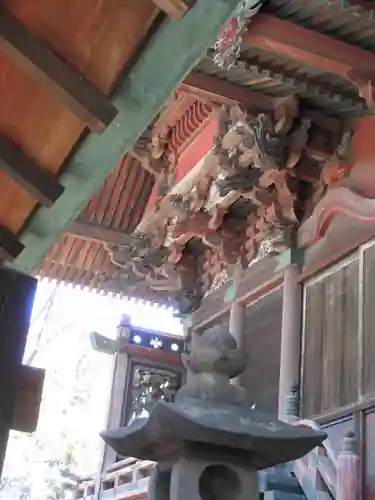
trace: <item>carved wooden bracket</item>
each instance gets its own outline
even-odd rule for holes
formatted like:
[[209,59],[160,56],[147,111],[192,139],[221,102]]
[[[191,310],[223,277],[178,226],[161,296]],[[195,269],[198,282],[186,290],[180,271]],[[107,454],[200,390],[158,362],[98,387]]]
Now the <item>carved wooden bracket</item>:
[[[320,202],[328,188],[328,196],[351,170],[350,147],[353,131],[344,127],[340,134],[324,135],[331,141],[328,148],[326,140],[323,153],[317,146],[317,125],[299,113],[299,102],[294,96],[277,100],[272,111],[254,116],[236,107],[222,109],[214,148],[193,176],[184,179],[168,193],[168,169],[162,168],[159,174],[159,188],[160,210],[141,229],[147,234],[129,249],[112,252],[112,261],[122,268],[121,273],[133,284],[141,283],[155,290],[171,291],[190,307],[197,306],[200,293],[196,274],[197,256],[188,252],[202,241],[216,254],[216,264],[220,267],[240,262],[244,268],[259,254],[273,254],[283,252],[289,248],[300,223],[312,212],[317,203],[326,203],[326,197]],[[160,128],[160,135],[154,135],[150,156],[153,161],[164,161],[168,156],[167,137]],[[325,208],[314,231],[320,235],[330,217]],[[246,206],[245,215],[238,215],[238,207]]]
[[186,14],[193,4],[193,0],[153,0],[153,2],[159,9],[163,11],[171,18],[175,20],[179,20]]
[[355,85],[358,89],[359,94],[361,98],[363,98],[367,106],[371,111],[375,111],[375,84],[374,77],[362,74],[354,70],[350,70],[347,75],[348,80]]
[[312,215],[303,223],[298,231],[298,246],[304,248],[308,247],[316,243],[324,237],[328,230],[334,218],[338,215],[344,215],[355,220],[360,221],[375,223],[375,199],[366,198],[345,187],[338,187],[328,191],[321,201],[317,204]]

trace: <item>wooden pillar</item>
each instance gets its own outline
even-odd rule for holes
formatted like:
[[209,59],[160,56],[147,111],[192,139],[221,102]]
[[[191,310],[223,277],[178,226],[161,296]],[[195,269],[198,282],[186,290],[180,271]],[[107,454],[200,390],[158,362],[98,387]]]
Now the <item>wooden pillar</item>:
[[352,431],[349,431],[344,438],[342,449],[337,458],[337,475],[336,496],[337,500],[358,500],[360,497],[360,458],[357,452],[357,441],[355,435]]
[[301,344],[302,328],[302,286],[298,281],[300,273],[298,263],[291,259],[288,264],[284,269],[283,300],[280,360],[279,397],[278,417],[283,420],[284,414],[284,408],[286,397],[290,388],[294,385],[299,385],[300,377]]
[[[242,305],[237,302],[237,291],[243,275],[243,269],[238,263],[234,269],[233,277],[234,297],[230,309],[230,313],[229,328],[230,332],[236,340],[239,347],[243,345],[243,339],[245,322],[246,312],[246,306]],[[232,380],[236,385],[240,385],[240,378],[238,377]]]
[[15,411],[17,395],[20,388],[19,378],[27,337],[37,284],[37,281],[33,278],[11,270],[0,270],[0,392],[0,476],[1,476],[8,438],[10,429],[14,427]]
[[[128,356],[126,352],[119,350],[114,356],[112,372],[112,386],[109,400],[107,418],[107,429],[113,429],[121,426],[121,421],[127,382]],[[100,465],[101,473],[103,472],[116,461],[116,453],[112,448],[105,444],[104,447],[102,461]],[[130,333],[130,317],[126,315],[123,315],[117,329],[117,340],[122,338],[128,340]]]

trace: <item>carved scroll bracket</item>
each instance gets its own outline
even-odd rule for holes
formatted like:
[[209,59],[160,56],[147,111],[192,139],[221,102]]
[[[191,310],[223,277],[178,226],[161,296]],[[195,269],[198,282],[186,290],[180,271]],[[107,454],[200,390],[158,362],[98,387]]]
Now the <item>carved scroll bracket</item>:
[[369,110],[375,111],[375,76],[365,75],[358,72],[354,70],[350,70],[347,75],[347,79],[357,87],[360,97],[364,99]]
[[334,189],[329,190],[322,200],[318,203],[312,215],[303,223],[298,232],[298,244],[300,248],[305,248],[316,243],[324,237],[327,232],[330,225],[335,217],[339,215],[345,215],[355,220],[366,222],[375,223],[375,199],[366,198],[346,187],[339,187]]

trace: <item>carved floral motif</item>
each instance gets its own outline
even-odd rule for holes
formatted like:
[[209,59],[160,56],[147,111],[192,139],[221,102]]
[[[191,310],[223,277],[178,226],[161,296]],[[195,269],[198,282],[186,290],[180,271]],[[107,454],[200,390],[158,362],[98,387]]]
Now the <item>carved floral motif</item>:
[[243,0],[240,5],[234,17],[225,24],[221,30],[214,46],[214,61],[218,66],[229,70],[235,63],[239,55],[241,46],[242,37],[243,33],[251,19],[259,10],[263,3],[263,0],[259,0],[256,5],[249,8],[249,3],[247,0]]

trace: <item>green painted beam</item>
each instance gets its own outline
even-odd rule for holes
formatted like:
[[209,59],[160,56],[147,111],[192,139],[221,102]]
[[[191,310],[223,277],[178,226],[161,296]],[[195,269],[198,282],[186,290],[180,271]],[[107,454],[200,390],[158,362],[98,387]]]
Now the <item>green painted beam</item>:
[[[92,195],[99,191],[109,173],[117,167],[122,157],[134,144],[178,85],[197,64],[207,48],[215,39],[221,27],[232,15],[240,5],[240,0],[196,0],[194,6],[180,21],[166,20],[160,27],[145,48],[130,72],[124,77],[111,101],[119,112],[108,128],[99,136],[89,135],[71,160],[60,180],[66,191],[50,209],[40,208],[20,238],[26,248],[12,265],[17,270],[30,273],[41,264],[43,259],[63,231],[84,209]],[[258,0],[253,0],[252,5],[256,4]]]

